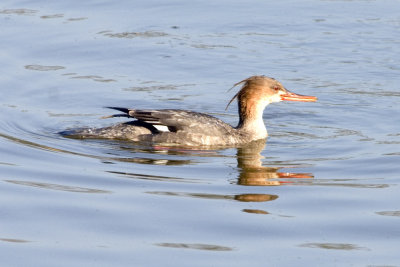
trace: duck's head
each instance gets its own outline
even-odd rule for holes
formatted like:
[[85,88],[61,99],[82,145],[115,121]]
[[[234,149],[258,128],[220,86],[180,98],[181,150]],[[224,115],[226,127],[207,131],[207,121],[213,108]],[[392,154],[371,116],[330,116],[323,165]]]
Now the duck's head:
[[240,107],[251,105],[262,106],[264,109],[266,105],[274,102],[287,101],[314,102],[317,100],[317,97],[311,96],[306,96],[293,93],[289,91],[278,81],[273,78],[268,77],[264,76],[252,76],[235,84],[234,87],[238,85],[243,84],[242,88],[239,91],[230,101],[227,106],[237,97],[239,106]]
[[243,84],[242,88],[239,91],[231,100],[226,107],[227,109],[229,105],[236,97],[238,99],[239,123],[237,127],[242,128],[250,129],[257,132],[261,136],[266,135],[266,131],[262,117],[265,108],[269,103],[284,101],[290,101],[313,102],[317,100],[317,98],[313,96],[298,95],[287,90],[281,83],[274,79],[264,76],[253,76],[235,84],[234,87],[238,85]]

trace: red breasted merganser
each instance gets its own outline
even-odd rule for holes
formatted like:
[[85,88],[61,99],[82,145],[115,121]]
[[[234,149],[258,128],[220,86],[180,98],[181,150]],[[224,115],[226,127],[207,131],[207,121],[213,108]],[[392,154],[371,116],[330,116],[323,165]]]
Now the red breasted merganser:
[[137,119],[126,123],[123,123],[108,127],[91,129],[85,129],[66,131],[62,133],[67,136],[79,138],[102,138],[125,139],[142,142],[149,142],[155,144],[189,146],[233,146],[240,145],[261,139],[265,139],[268,135],[263,119],[263,111],[267,105],[274,102],[287,101],[315,102],[317,98],[313,96],[305,96],[292,93],[287,90],[281,83],[274,79],[264,76],[252,76],[235,84],[234,87],[238,85],[243,85],[237,94],[231,99],[226,108],[234,99],[238,99],[239,122],[237,126],[233,127],[219,119],[203,113],[174,109],[145,110],[139,109],[132,109],[116,107],[108,107],[123,112],[119,114],[108,116],[105,118],[116,117],[125,117]]

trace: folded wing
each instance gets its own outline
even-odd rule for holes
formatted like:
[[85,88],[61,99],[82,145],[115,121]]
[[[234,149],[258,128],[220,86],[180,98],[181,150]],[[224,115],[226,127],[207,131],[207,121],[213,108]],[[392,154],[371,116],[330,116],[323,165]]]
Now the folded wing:
[[218,134],[224,134],[232,130],[232,126],[212,116],[202,113],[173,109],[147,110],[131,109],[116,107],[108,107],[122,112],[122,114],[116,114],[109,117],[126,117],[135,118],[140,121],[152,125],[160,131],[167,131],[171,132],[186,131],[195,132],[200,134],[213,135],[218,132]]

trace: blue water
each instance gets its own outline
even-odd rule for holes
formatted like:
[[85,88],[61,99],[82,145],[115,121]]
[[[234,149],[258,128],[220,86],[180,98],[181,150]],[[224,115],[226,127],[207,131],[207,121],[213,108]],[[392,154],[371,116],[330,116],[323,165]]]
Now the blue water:
[[[188,1],[4,1],[0,5],[0,216],[0,253],[3,266],[400,266],[399,192],[400,132],[398,103],[400,99],[400,7],[398,1]],[[100,127],[120,122],[125,119],[100,119],[111,112],[103,106],[122,106],[140,108],[176,108],[206,112],[234,125],[237,121],[235,104],[224,110],[235,90],[227,91],[235,83],[250,76],[262,74],[276,78],[293,92],[319,97],[317,103],[281,103],[268,106],[263,116],[270,135],[267,142],[243,149],[232,148],[215,150],[168,149],[121,141],[68,139],[58,135],[59,131],[79,127]]]

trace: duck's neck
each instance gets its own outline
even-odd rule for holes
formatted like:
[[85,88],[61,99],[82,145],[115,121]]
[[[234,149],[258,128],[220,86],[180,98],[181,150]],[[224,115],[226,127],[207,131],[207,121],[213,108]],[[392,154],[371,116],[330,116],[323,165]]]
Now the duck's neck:
[[268,134],[263,120],[263,112],[266,106],[267,105],[256,101],[238,101],[239,113],[239,122],[236,128],[241,131],[243,131],[252,135],[254,139],[266,138]]

